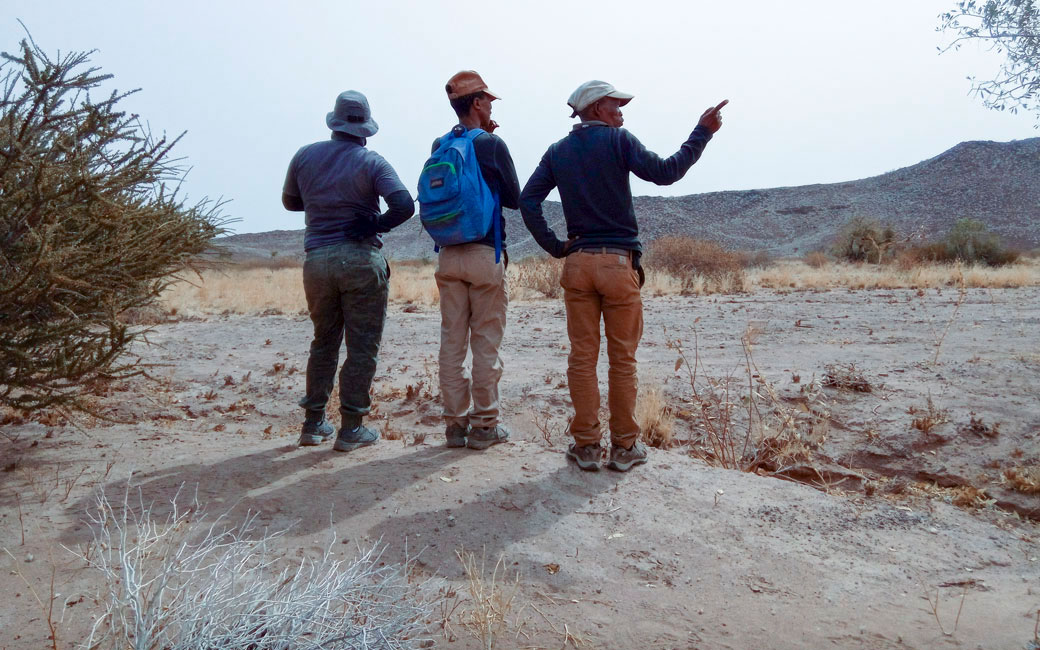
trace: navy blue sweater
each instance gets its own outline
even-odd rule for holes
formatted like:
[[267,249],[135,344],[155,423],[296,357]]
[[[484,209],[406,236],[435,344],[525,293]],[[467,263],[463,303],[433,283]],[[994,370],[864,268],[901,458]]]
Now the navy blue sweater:
[[603,122],[591,121],[577,124],[566,137],[550,146],[521,193],[520,208],[526,226],[541,247],[556,258],[564,256],[564,244],[548,226],[542,211],[542,203],[554,186],[559,188],[567,229],[567,236],[572,242],[568,252],[586,247],[606,246],[641,251],[630,186],[630,172],[642,179],[660,185],[668,185],[680,180],[699,158],[712,134],[704,127],[698,126],[675,154],[665,159],[646,149],[638,139],[625,129],[610,127]]

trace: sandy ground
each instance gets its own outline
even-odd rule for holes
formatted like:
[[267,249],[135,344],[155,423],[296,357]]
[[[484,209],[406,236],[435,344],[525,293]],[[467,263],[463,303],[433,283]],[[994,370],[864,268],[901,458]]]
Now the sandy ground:
[[[481,453],[441,447],[434,390],[439,315],[430,309],[392,303],[375,388],[375,427],[398,438],[347,454],[295,446],[310,324],[304,316],[222,316],[160,324],[140,350],[155,380],[139,378],[100,389],[95,405],[132,425],[47,416],[6,422],[0,442],[0,545],[14,555],[0,554],[0,648],[50,648],[42,615],[19,573],[47,600],[52,567],[64,617],[59,647],[72,647],[90,618],[85,605],[63,606],[90,592],[92,575],[68,552],[91,538],[82,518],[98,485],[119,494],[130,476],[147,499],[161,504],[186,483],[213,512],[259,510],[262,523],[292,530],[285,542],[290,553],[318,553],[332,528],[349,544],[387,543],[386,559],[399,562],[418,553],[420,574],[448,581],[466,596],[456,548],[480,552],[520,573],[519,592],[496,647],[708,648],[1023,648],[1032,640],[1040,601],[1040,532],[1035,521],[1040,499],[1007,489],[1002,470],[1037,463],[1040,452],[1040,289],[1007,290],[770,293],[723,297],[646,299],[646,330],[639,355],[643,385],[659,387],[680,414],[691,392],[667,342],[681,338],[689,350],[696,330],[701,361],[708,374],[740,377],[744,357],[739,338],[751,326],[758,374],[795,402],[803,386],[824,376],[827,364],[853,364],[873,388],[869,393],[821,389],[828,432],[816,458],[827,482],[822,486],[712,467],[691,455],[689,445],[651,452],[650,463],[627,474],[581,472],[564,461],[567,408],[565,318],[559,300],[511,304],[501,394],[512,441]],[[429,632],[439,647],[479,647],[455,615],[444,629],[435,624]],[[948,420],[925,435],[909,426],[930,398]],[[675,426],[678,440],[695,440],[694,421],[680,417]],[[952,504],[959,485],[983,490],[961,508]],[[972,417],[1000,428],[988,436],[968,426]],[[558,429],[547,441],[536,422]]]

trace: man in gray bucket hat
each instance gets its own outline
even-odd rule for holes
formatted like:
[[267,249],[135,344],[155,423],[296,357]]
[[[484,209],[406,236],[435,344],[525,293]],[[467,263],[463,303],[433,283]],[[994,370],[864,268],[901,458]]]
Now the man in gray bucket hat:
[[[370,387],[376,369],[379,346],[385,320],[390,270],[382,251],[380,235],[407,221],[414,212],[413,199],[392,167],[381,155],[366,148],[366,139],[379,131],[365,96],[358,91],[345,91],[338,96],[333,110],[326,115],[326,124],[332,131],[331,138],[302,147],[290,162],[281,199],[286,210],[305,212],[305,239],[304,288],[314,331],[306,373],[306,393],[299,403],[306,411],[299,446],[318,445],[332,437],[334,429],[325,419],[325,409],[334,381],[341,341],[346,341],[347,355],[339,376],[341,426],[333,449],[346,452],[377,442],[379,434],[362,425],[362,417],[370,411]],[[379,198],[385,199],[388,209],[380,215]]]

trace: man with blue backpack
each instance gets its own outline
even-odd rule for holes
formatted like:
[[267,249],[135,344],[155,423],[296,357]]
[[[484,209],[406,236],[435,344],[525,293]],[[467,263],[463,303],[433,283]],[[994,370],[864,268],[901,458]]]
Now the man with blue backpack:
[[[507,304],[505,230],[502,207],[518,208],[520,188],[511,155],[502,139],[492,133],[498,125],[491,119],[492,102],[498,98],[475,71],[462,71],[450,78],[446,86],[447,97],[460,123],[433,143],[433,151],[420,176],[418,193],[421,220],[439,250],[436,275],[442,320],[439,359],[439,377],[447,446],[484,449],[508,439],[509,432],[501,425],[498,386],[503,367],[499,351],[505,328]],[[468,349],[472,352],[472,376],[463,367]]]

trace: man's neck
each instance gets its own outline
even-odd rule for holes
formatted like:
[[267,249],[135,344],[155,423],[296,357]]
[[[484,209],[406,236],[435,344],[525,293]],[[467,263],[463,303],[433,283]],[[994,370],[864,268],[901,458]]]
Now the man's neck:
[[482,128],[479,117],[475,116],[471,114],[461,119],[460,122],[467,130]]

